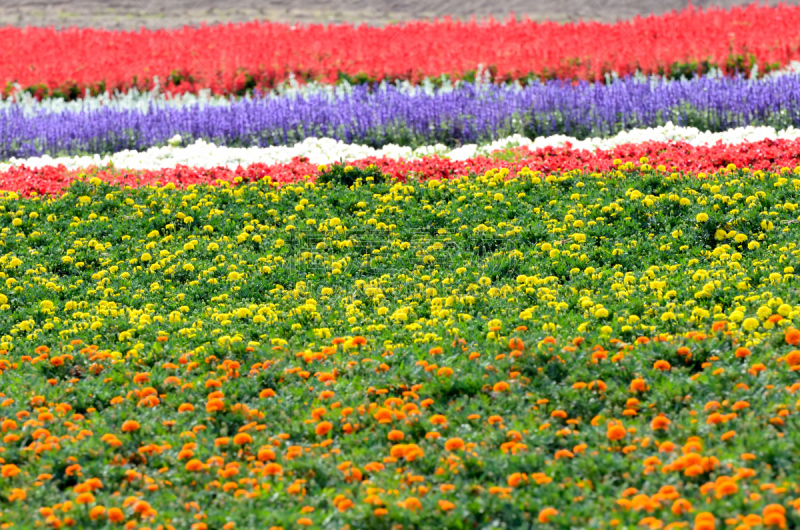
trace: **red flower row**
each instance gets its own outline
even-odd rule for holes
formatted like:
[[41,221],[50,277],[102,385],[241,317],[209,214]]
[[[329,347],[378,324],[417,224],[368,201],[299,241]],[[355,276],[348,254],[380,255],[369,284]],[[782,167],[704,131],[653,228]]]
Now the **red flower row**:
[[[507,168],[512,175],[524,168],[545,173],[578,169],[595,172],[609,171],[615,168],[615,161],[639,163],[642,157],[647,157],[649,165],[656,167],[662,165],[669,171],[698,172],[712,172],[732,164],[739,168],[745,167],[764,170],[782,167],[794,168],[800,164],[800,140],[764,140],[751,143],[695,147],[682,142],[650,142],[638,144],[625,144],[610,150],[587,151],[574,149],[569,146],[561,148],[545,148],[532,151],[526,148],[515,149],[510,155],[499,158],[481,156],[464,161],[454,161],[437,157],[429,157],[418,160],[394,160],[386,158],[368,158],[352,162],[352,166],[365,167],[374,163],[385,173],[400,179],[412,174],[421,179],[445,179],[453,176],[484,172],[493,168]],[[172,183],[182,187],[194,184],[214,183],[219,180],[233,182],[238,178],[244,181],[257,181],[269,175],[275,183],[293,182],[307,176],[316,177],[319,167],[301,159],[295,159],[291,163],[270,165],[259,163],[233,170],[222,167],[210,169],[182,166],[173,169],[151,170],[98,169],[80,170],[68,170],[62,166],[33,169],[17,166],[0,174],[0,189],[27,195],[35,194],[44,195],[56,194],[82,175],[125,186],[141,186]]]
[[517,21],[480,23],[445,20],[384,27],[333,25],[293,26],[267,22],[171,30],[120,32],[92,29],[1,28],[0,33],[0,90],[9,91],[14,82],[41,95],[82,96],[86,88],[96,91],[131,88],[150,89],[157,75],[162,86],[180,92],[209,88],[216,93],[240,93],[253,88],[269,88],[293,74],[302,80],[315,79],[331,83],[345,76],[359,80],[406,79],[414,81],[443,74],[457,78],[469,78],[481,64],[499,79],[524,78],[531,74],[548,78],[602,80],[605,73],[613,71],[623,75],[637,71],[668,74],[702,72],[712,65],[728,71],[748,71],[756,63],[762,72],[800,58],[800,6],[765,7],[754,4],[743,8],[698,10],[692,9],[612,24],[591,22],[563,25],[550,22]]

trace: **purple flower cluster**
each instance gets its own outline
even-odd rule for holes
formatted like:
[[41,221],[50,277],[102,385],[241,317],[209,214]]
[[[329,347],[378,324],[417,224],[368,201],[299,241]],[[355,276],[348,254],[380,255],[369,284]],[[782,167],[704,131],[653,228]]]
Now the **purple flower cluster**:
[[800,125],[800,75],[787,75],[757,80],[707,77],[681,81],[624,79],[608,84],[550,82],[522,87],[517,85],[464,84],[450,90],[429,91],[386,86],[371,90],[366,86],[356,86],[346,95],[333,96],[325,93],[237,100],[221,105],[151,106],[146,111],[104,106],[93,110],[50,112],[25,110],[12,105],[0,111],[0,158],[115,152],[126,149],[141,149],[164,144],[177,133],[187,143],[199,138],[226,146],[263,146],[292,144],[308,137],[328,137],[377,147],[391,143],[414,146],[437,143],[453,146],[484,142],[517,133],[532,137],[562,133],[577,137],[608,136],[630,128],[658,126],[669,122],[715,132],[744,125],[769,125],[779,128]]

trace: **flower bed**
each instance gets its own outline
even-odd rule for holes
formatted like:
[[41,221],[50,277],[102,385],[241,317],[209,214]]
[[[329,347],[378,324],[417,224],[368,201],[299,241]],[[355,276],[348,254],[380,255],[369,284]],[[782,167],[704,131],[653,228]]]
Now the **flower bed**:
[[[689,81],[633,78],[604,85],[532,82],[532,77],[599,80],[609,73],[686,74],[773,70],[798,58],[800,7],[693,10],[612,25],[438,21],[382,28],[253,24],[124,33],[0,28],[0,83],[30,92],[0,104],[0,528],[119,528],[145,530],[500,528],[696,530],[800,529],[800,428],[800,289],[800,139],[796,74],[753,80],[712,75]],[[523,79],[527,86],[474,82],[480,63],[499,81]],[[240,94],[280,85],[269,95],[227,100],[210,96]],[[399,79],[411,82],[353,87],[352,83]],[[74,98],[109,88],[131,92]]]
[[[647,159],[647,166],[662,172],[702,172],[713,173],[731,166],[765,170],[797,167],[800,163],[800,140],[765,140],[727,144],[695,145],[679,141],[649,141],[621,144],[605,149],[585,149],[590,146],[537,147],[533,145],[501,149],[482,155],[454,159],[437,156],[422,156],[418,158],[397,158],[369,156],[358,157],[359,150],[352,152],[336,150],[336,144],[306,153],[317,160],[298,156],[292,151],[282,156],[286,162],[265,163],[233,158],[209,159],[202,165],[184,165],[193,159],[131,157],[130,164],[134,169],[126,169],[124,161],[88,158],[70,162],[70,167],[53,164],[61,160],[37,159],[34,168],[23,165],[6,167],[0,174],[0,189],[16,192],[26,196],[33,194],[46,195],[58,194],[76,180],[96,177],[105,182],[134,187],[171,183],[180,187],[219,182],[256,182],[268,176],[276,185],[315,179],[321,170],[320,165],[341,159],[348,160],[353,167],[363,168],[374,166],[381,172],[399,180],[412,176],[422,180],[441,180],[503,168],[512,175],[528,170],[549,174],[575,170],[587,172],[608,172],[617,168],[638,167]],[[135,169],[153,165],[158,169]],[[202,155],[197,154],[193,161],[200,162]]]
[[526,79],[530,77],[599,80],[613,71],[622,76],[636,72],[675,75],[704,73],[714,66],[728,73],[747,72],[756,64],[761,72],[779,68],[798,58],[800,8],[793,6],[768,7],[753,5],[728,9],[690,10],[611,24],[589,23],[567,24],[521,20],[462,23],[449,20],[409,23],[381,28],[341,25],[291,25],[272,23],[254,23],[157,31],[119,32],[91,29],[65,30],[8,27],[0,29],[0,47],[5,55],[0,65],[0,84],[7,94],[16,84],[41,96],[60,95],[79,98],[87,88],[95,92],[154,88],[157,77],[162,87],[182,93],[207,88],[218,94],[240,94],[256,88],[268,89],[294,75],[299,79],[333,83],[343,79],[359,82],[404,79],[415,82],[444,74],[453,78],[472,79],[482,65],[499,80]]
[[670,123],[718,133],[742,126],[770,126],[781,129],[800,125],[800,75],[790,74],[756,81],[740,78],[703,78],[685,81],[627,79],[608,85],[590,84],[570,85],[559,82],[521,86],[510,85],[462,84],[442,90],[388,86],[372,91],[363,85],[337,95],[323,91],[279,97],[269,96],[224,103],[205,101],[187,105],[174,105],[165,100],[141,101],[135,108],[89,101],[80,111],[52,111],[51,106],[11,105],[0,111],[0,159],[55,154],[112,153],[128,149],[141,150],[165,143],[178,133],[188,142],[201,139],[228,146],[257,146],[290,145],[312,137],[325,137],[379,148],[390,144],[416,147],[439,142],[450,146],[488,142],[516,133],[532,138],[564,134],[580,139],[611,136],[633,129],[661,126]]
[[627,166],[598,173],[568,172],[553,175],[497,170],[442,181],[390,180],[377,170],[330,166],[314,181],[275,185],[266,179],[234,185],[116,187],[94,176],[71,184],[59,197],[0,198],[3,288],[0,292],[1,522],[19,527],[259,528],[520,527],[720,528],[722,524],[798,527],[796,396],[800,364],[796,229],[800,178],[790,171],[724,170],[703,177]]

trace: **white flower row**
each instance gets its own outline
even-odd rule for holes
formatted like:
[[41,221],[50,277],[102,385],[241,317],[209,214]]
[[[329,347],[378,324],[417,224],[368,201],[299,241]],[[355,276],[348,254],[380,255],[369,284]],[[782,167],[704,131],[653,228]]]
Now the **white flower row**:
[[128,150],[105,156],[95,155],[53,158],[47,155],[24,159],[13,158],[6,163],[0,163],[0,172],[14,166],[25,166],[32,168],[62,165],[69,169],[78,169],[91,166],[104,167],[112,164],[117,168],[148,170],[173,168],[180,165],[208,168],[223,166],[233,169],[240,165],[244,167],[254,163],[276,164],[289,162],[295,157],[304,157],[314,164],[329,164],[340,161],[350,161],[371,157],[386,157],[394,159],[418,159],[425,156],[436,155],[454,160],[461,160],[519,146],[526,146],[533,150],[549,146],[562,147],[569,143],[575,148],[592,151],[610,149],[622,144],[652,141],[683,141],[695,146],[723,143],[736,144],[771,139],[783,139],[794,140],[800,138],[800,130],[793,127],[779,131],[771,127],[744,127],[718,133],[704,132],[692,127],[678,127],[670,123],[660,127],[627,131],[610,138],[593,138],[582,140],[563,135],[530,139],[517,134],[482,146],[471,144],[452,149],[440,144],[415,149],[390,144],[378,150],[365,145],[351,144],[328,138],[309,138],[293,146],[258,147],[242,148],[219,146],[199,140],[187,147],[178,147],[180,137],[173,138],[168,146],[151,148],[141,152]]

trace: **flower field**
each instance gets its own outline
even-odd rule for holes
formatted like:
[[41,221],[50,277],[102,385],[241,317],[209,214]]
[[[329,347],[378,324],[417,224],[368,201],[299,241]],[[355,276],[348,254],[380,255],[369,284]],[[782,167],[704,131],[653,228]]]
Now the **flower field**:
[[94,92],[152,88],[157,81],[176,92],[193,92],[206,87],[218,94],[241,94],[256,88],[269,89],[293,75],[300,79],[332,83],[343,79],[364,82],[404,79],[417,82],[425,78],[443,75],[456,79],[471,79],[482,65],[501,80],[544,78],[602,80],[606,74],[628,75],[638,71],[675,76],[705,72],[714,67],[730,73],[758,67],[761,72],[783,67],[800,56],[800,7],[783,5],[777,8],[755,5],[730,9],[687,10],[612,24],[593,23],[562,24],[524,20],[473,22],[467,23],[448,20],[390,25],[383,28],[259,23],[152,31],[122,32],[88,29],[62,31],[40,28],[0,28],[0,47],[4,56],[0,64],[0,89],[9,93],[15,84],[40,96],[59,95],[76,98],[88,89]]
[[522,171],[511,180],[504,170],[445,180],[383,180],[379,172],[330,166],[317,178],[276,187],[267,179],[240,185],[120,188],[95,178],[75,182],[58,197],[22,199],[8,193],[2,201],[4,291],[2,295],[3,466],[4,520],[22,525],[163,525],[217,528],[254,525],[256,520],[275,526],[499,526],[590,527],[635,525],[708,528],[728,522],[784,527],[797,524],[795,399],[799,363],[795,274],[798,174],[728,169],[710,175],[670,173],[641,162],[600,173]]
[[[0,109],[0,528],[239,529],[644,529],[731,530],[800,528],[800,280],[800,96],[796,30],[800,7],[692,10],[611,25],[439,21],[384,28],[306,27],[259,23],[152,32],[0,28],[0,76],[8,89]],[[374,51],[392,30],[397,39]]]
[[759,79],[704,77],[681,81],[626,78],[606,85],[582,83],[576,86],[559,81],[524,86],[483,83],[459,83],[441,88],[384,84],[375,91],[364,85],[333,91],[318,86],[279,95],[272,94],[242,99],[194,99],[179,103],[150,92],[133,101],[88,98],[70,106],[28,101],[22,104],[11,102],[0,108],[0,158],[51,155],[103,154],[162,146],[178,133],[186,143],[200,139],[229,146],[258,147],[289,145],[317,136],[365,144],[375,148],[393,145],[417,147],[438,143],[452,146],[488,142],[514,134],[536,137],[564,134],[579,139],[613,136],[632,129],[664,126],[670,123],[718,132],[746,126],[769,126],[779,129],[800,126],[800,72]]

